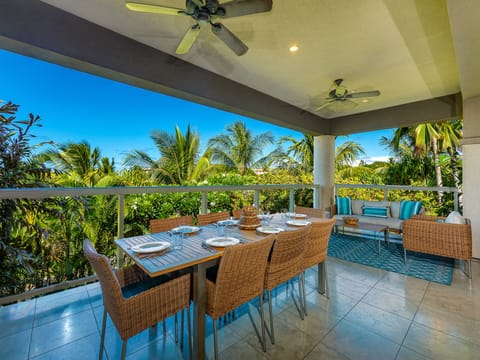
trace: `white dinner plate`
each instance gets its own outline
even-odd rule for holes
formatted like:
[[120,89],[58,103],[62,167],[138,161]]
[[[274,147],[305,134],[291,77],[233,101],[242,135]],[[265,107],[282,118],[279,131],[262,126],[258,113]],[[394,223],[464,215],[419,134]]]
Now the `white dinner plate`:
[[303,220],[290,220],[286,222],[287,225],[294,226],[306,226],[310,224],[311,224],[311,222]]
[[297,219],[304,219],[308,218],[308,215],[304,214],[296,213],[287,213],[287,216],[293,217]]
[[266,234],[276,234],[280,232],[284,231],[284,229],[278,227],[262,226],[256,229],[258,232]]
[[189,234],[197,232],[201,229],[200,228],[195,226],[180,226],[175,228],[174,228],[170,231],[175,232],[180,232],[185,234]]
[[236,238],[230,237],[214,237],[216,238],[211,238],[206,240],[205,243],[210,246],[217,247],[223,247],[232,246],[240,243],[240,240]]
[[131,247],[131,250],[137,253],[152,253],[161,251],[166,249],[170,247],[170,243],[162,241],[157,241],[155,242],[148,242],[141,244],[135,245]]
[[220,225],[224,226],[227,225],[227,226],[238,225],[239,221],[240,220],[220,220],[222,221],[218,221],[217,224]]

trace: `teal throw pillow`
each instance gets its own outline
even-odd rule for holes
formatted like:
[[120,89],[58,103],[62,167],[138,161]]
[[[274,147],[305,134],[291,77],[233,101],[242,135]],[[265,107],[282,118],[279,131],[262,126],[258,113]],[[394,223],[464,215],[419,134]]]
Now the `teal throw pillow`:
[[422,205],[422,201],[414,201],[402,200],[400,206],[400,220],[406,220],[410,218],[410,217],[414,215],[418,215],[421,209]]
[[370,207],[364,206],[363,209],[363,215],[365,216],[378,217],[387,218],[388,216],[388,212],[389,208],[387,207]]
[[351,205],[351,198],[349,197],[343,197],[337,196],[335,197],[336,205],[336,214],[341,215],[350,215],[352,214]]

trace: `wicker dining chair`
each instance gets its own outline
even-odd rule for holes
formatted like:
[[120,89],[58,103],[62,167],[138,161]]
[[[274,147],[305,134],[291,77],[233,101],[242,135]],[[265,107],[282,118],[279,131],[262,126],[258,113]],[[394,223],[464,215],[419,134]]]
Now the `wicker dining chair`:
[[223,255],[215,278],[207,278],[206,286],[207,294],[207,303],[206,312],[213,319],[214,347],[215,359],[218,359],[217,320],[232,310],[249,301],[257,297],[259,298],[262,330],[262,346],[264,353],[266,350],[266,339],[263,308],[263,288],[268,258],[275,238],[275,233],[258,241],[226,248]]
[[194,225],[193,218],[191,215],[186,215],[184,216],[177,217],[162,219],[154,219],[150,220],[150,229],[151,233],[165,232],[179,226],[184,225]]
[[321,218],[325,218],[325,211],[324,209],[295,206],[295,213],[304,214],[308,215],[310,217]]
[[[304,301],[303,306],[304,314],[307,315],[307,311],[305,287],[305,271],[312,266],[322,264],[321,268],[318,269],[318,276],[320,280],[320,270],[323,274],[323,284],[322,286],[325,292],[325,297],[329,298],[326,264],[328,245],[332,230],[335,223],[335,218],[332,218],[325,221],[312,223],[310,230],[305,239],[304,256],[302,264],[301,262],[302,270],[302,274],[301,281],[302,279],[303,299]],[[320,284],[319,281],[317,290],[320,294]]]
[[104,308],[99,355],[99,360],[102,360],[105,336],[107,313],[109,314],[123,342],[122,346],[121,359],[125,359],[127,340],[131,337],[148,328],[153,327],[159,322],[186,308],[188,321],[188,338],[190,353],[192,353],[191,342],[190,315],[190,273],[171,280],[165,280],[164,284],[159,280],[150,278],[139,268],[135,265],[118,270],[114,272],[107,258],[97,252],[89,240],[83,240],[83,250],[85,255],[97,274],[102,290]]
[[211,224],[216,222],[219,221],[228,219],[230,217],[230,213],[227,211],[223,212],[221,212],[205,214],[198,214],[197,217],[197,222],[199,226]]
[[264,288],[268,294],[268,298],[270,322],[270,333],[272,345],[275,343],[272,309],[272,302],[271,293],[274,288],[283,283],[298,276],[299,295],[300,303],[299,309],[300,315],[303,320],[303,313],[302,309],[303,305],[302,295],[303,297],[302,284],[300,279],[300,275],[302,271],[302,264],[304,253],[304,246],[305,238],[310,231],[310,225],[295,230],[280,232],[277,237],[274,243],[269,261],[267,265]]

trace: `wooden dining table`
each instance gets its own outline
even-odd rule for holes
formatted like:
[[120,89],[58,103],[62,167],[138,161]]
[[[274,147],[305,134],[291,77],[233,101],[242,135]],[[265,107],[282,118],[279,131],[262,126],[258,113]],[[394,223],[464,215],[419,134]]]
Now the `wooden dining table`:
[[[177,250],[173,248],[173,240],[170,232],[165,232],[122,238],[115,241],[116,245],[141,268],[150,276],[154,277],[184,269],[192,269],[193,315],[193,359],[205,359],[205,352],[206,294],[206,269],[219,263],[219,259],[222,257],[224,248],[207,246],[205,241],[218,236],[216,224],[199,226],[197,231],[185,236],[182,248]],[[254,230],[242,230],[238,225],[228,226],[227,236],[238,239],[240,244],[257,241],[268,235]],[[159,253],[145,254],[139,254],[131,250],[133,246],[155,241],[165,241],[172,244],[167,250]],[[276,214],[267,226],[280,228],[286,231],[299,228],[291,225],[286,224],[286,219]],[[326,219],[314,218],[300,220],[310,221],[323,221]],[[324,273],[319,271],[319,285],[320,283],[320,276]]]

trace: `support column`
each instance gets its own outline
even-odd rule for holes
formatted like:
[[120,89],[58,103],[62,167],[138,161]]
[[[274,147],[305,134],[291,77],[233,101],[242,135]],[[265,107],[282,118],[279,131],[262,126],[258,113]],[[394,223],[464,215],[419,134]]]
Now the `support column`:
[[335,137],[330,135],[314,136],[314,184],[322,186],[320,190],[314,192],[314,207],[323,208],[329,208],[333,205],[334,191],[335,157]]
[[463,161],[463,211],[464,216],[471,219],[473,248],[473,257],[480,258],[480,220],[478,216],[480,213],[480,187],[478,186],[480,177],[480,96],[464,100],[463,108],[464,120],[464,131],[462,143]]

